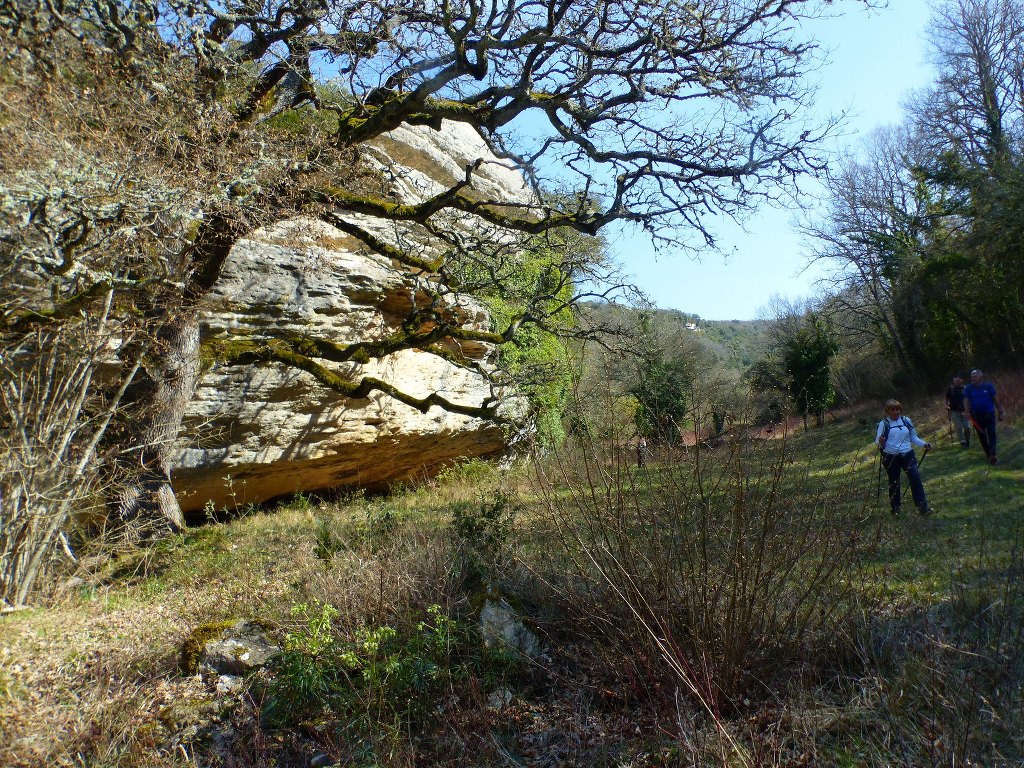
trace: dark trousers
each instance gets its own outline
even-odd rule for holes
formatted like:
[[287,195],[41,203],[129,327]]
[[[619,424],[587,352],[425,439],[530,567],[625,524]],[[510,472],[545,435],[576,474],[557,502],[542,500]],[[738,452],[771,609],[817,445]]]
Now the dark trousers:
[[890,507],[894,513],[901,508],[901,472],[905,471],[908,478],[914,503],[919,508],[928,504],[918,466],[917,458],[913,451],[900,454],[883,454],[882,460],[889,482],[888,488]]
[[992,412],[972,413],[971,417],[980,442],[986,456],[990,458],[996,456],[996,415],[994,411]]

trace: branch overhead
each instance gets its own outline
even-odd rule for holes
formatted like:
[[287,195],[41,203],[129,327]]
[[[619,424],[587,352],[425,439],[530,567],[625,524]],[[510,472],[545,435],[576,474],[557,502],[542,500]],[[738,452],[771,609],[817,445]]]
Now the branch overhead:
[[[591,234],[615,219],[656,226],[668,236],[685,242],[695,233],[707,239],[710,218],[718,214],[740,215],[761,200],[791,193],[795,177],[824,168],[820,144],[835,124],[811,125],[800,115],[812,95],[801,76],[820,62],[815,44],[802,36],[800,21],[830,12],[833,4],[814,0],[706,0],[694,3],[661,3],[648,0],[479,2],[475,0],[373,0],[357,4],[280,0],[259,4],[166,0],[153,6],[151,26],[162,31],[156,40],[171,56],[192,56],[211,85],[227,81],[238,96],[234,117],[240,126],[269,119],[293,109],[312,108],[334,116],[329,129],[337,146],[355,146],[407,124],[439,127],[443,120],[467,123],[482,131],[494,148],[521,159],[540,179],[563,187],[588,188],[594,211],[531,212],[532,231],[568,225]],[[86,16],[125,52],[142,45],[139,30],[131,40],[118,31],[119,21],[93,10]],[[454,189],[438,203],[463,208],[465,201]]]
[[[797,177],[823,168],[819,146],[834,124],[812,125],[801,117],[811,95],[801,77],[819,61],[799,23],[842,4],[821,0],[704,0],[662,3],[651,0],[369,0],[355,4],[324,0],[158,0],[154,3],[30,0],[0,3],[4,58],[33,73],[32,96],[8,113],[19,123],[20,145],[3,132],[4,178],[16,211],[19,269],[38,282],[39,305],[25,303],[7,322],[24,328],[81,317],[96,298],[90,286],[112,286],[114,310],[126,327],[143,332],[196,318],[239,240],[271,223],[305,217],[332,224],[334,235],[395,269],[413,289],[381,310],[380,338],[299,340],[275,327],[231,360],[265,360],[317,373],[416,348],[464,367],[480,366],[473,354],[492,344],[503,364],[545,344],[549,334],[578,335],[572,308],[584,296],[602,296],[621,282],[598,283],[610,273],[598,234],[612,222],[631,222],[665,241],[686,245],[712,243],[711,221],[720,214],[741,216],[760,201],[791,194]],[[412,168],[384,151],[386,144],[461,130],[465,150],[453,168],[427,145],[421,164]],[[509,197],[494,178],[523,171],[533,189]],[[480,298],[491,313],[490,323],[454,312],[464,297]],[[434,400],[431,404],[490,414],[491,403],[456,404]],[[53,148],[51,168],[32,163]],[[156,384],[176,383],[153,366]],[[351,391],[387,391],[371,382]],[[27,242],[40,257],[24,258]]]

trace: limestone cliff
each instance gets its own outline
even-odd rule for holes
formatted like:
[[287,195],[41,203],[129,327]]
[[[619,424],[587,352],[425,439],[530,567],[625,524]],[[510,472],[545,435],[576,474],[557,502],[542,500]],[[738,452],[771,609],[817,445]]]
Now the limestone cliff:
[[[223,366],[215,362],[203,373],[186,416],[174,459],[173,484],[183,511],[196,511],[211,501],[217,508],[265,500],[285,494],[345,486],[377,488],[399,481],[428,475],[455,458],[498,454],[505,448],[505,435],[497,424],[432,407],[426,414],[377,392],[362,401],[340,396],[303,371],[275,365]],[[428,276],[404,271],[338,228],[313,219],[294,219],[254,232],[234,246],[199,315],[204,343],[229,343],[234,337],[269,338],[285,333],[314,336],[342,344],[394,334]],[[446,124],[441,132],[425,128],[402,128],[384,136],[366,149],[369,161],[376,164],[398,203],[424,199],[465,175],[466,166],[480,160],[472,189],[490,199],[525,200],[529,194],[519,173],[492,156],[480,136],[465,126]],[[340,375],[377,377],[419,398],[436,391],[452,401],[477,405],[494,393],[482,375],[424,351],[405,350],[378,360],[332,366]],[[425,254],[444,245],[417,228],[358,214],[346,214],[345,219],[389,242],[416,243]],[[452,296],[450,310],[459,313],[470,327],[488,330],[489,319],[483,307],[472,299]],[[462,346],[461,353],[488,368],[495,350],[482,342]],[[451,225],[471,237],[509,237],[464,219]]]

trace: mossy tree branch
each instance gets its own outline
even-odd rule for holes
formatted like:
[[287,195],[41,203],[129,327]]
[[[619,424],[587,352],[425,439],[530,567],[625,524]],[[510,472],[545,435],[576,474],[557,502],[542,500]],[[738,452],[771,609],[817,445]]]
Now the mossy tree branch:
[[91,285],[52,308],[43,310],[24,310],[18,313],[10,320],[0,319],[0,323],[19,333],[25,332],[34,326],[57,325],[69,319],[80,315],[84,310],[111,291],[111,283],[107,281],[99,281]]
[[[441,207],[475,214],[494,224],[532,234],[567,226],[591,235],[613,220],[640,222],[660,239],[687,243],[694,233],[712,243],[705,219],[720,213],[738,215],[751,207],[750,201],[790,194],[795,176],[824,168],[819,148],[834,124],[814,127],[796,117],[812,96],[798,76],[815,65],[815,45],[796,38],[790,21],[819,13],[815,0],[776,0],[706,7],[622,0],[609,9],[566,0],[551,7],[538,3],[493,8],[486,14],[474,3],[457,13],[446,3],[428,2],[411,7],[369,0],[354,10],[276,2],[231,12],[212,0],[184,8],[173,2],[153,9],[165,24],[185,23],[194,33],[190,40],[205,76],[219,83],[230,79],[243,95],[234,117],[238,124],[305,105],[334,114],[334,147],[356,146],[406,124],[439,127],[444,119],[478,127],[494,147],[505,147],[505,131],[526,111],[539,115],[543,126],[531,148],[507,153],[529,164],[552,157],[604,206],[553,210],[539,204],[520,216],[460,193],[463,183],[418,206],[387,211],[374,201],[344,200],[325,189],[326,196],[360,211],[423,222]],[[346,98],[319,100],[311,60],[329,55],[342,77]],[[94,23],[118,28],[122,21],[99,14]],[[713,124],[686,116],[717,114]],[[232,33],[245,29],[247,38],[242,44]],[[381,56],[390,63],[381,71]]]
[[222,364],[249,365],[271,362],[302,370],[310,374],[322,385],[346,397],[357,400],[366,399],[376,390],[423,413],[427,413],[431,407],[439,407],[448,412],[492,421],[499,420],[498,409],[499,399],[491,395],[478,406],[456,403],[435,392],[423,398],[415,397],[386,382],[374,377],[365,376],[354,382],[320,364],[308,356],[289,348],[287,344],[272,342],[235,341],[217,351],[217,358]]
[[[555,229],[567,227],[594,236],[604,225],[617,218],[627,217],[621,209],[613,209],[604,213],[594,213],[583,207],[570,211],[558,211],[551,208],[527,204],[477,200],[461,191],[469,184],[461,182],[442,193],[423,202],[411,204],[394,203],[385,199],[355,194],[340,188],[321,186],[306,193],[310,202],[334,207],[344,210],[393,220],[425,223],[440,211],[458,211],[477,216],[489,223],[509,230],[536,235]],[[523,211],[525,215],[517,216],[502,213],[500,209]],[[624,178],[620,183],[624,188],[629,182]]]
[[[478,127],[494,147],[503,147],[518,118],[528,111],[540,118],[514,154],[530,165],[552,161],[602,207],[549,210],[542,204],[520,217],[460,193],[461,183],[429,202],[386,212],[374,201],[339,200],[358,210],[424,221],[441,207],[473,213],[497,225],[532,233],[568,226],[591,235],[615,219],[640,222],[660,239],[689,243],[694,235],[713,241],[705,221],[750,210],[752,202],[789,196],[796,176],[823,170],[822,145],[835,124],[812,125],[801,118],[814,93],[800,78],[818,64],[815,43],[800,38],[801,20],[823,14],[819,0],[752,0],[740,3],[659,3],[648,0],[617,0],[609,5],[568,0],[485,6],[436,1],[408,4],[372,0],[346,5],[271,0],[258,6],[200,0],[195,3],[165,2],[125,16],[115,4],[63,5],[67,30],[81,30],[72,17],[80,13],[116,55],[138,62],[147,45],[166,58],[197,60],[198,91],[215,95],[227,86],[239,104],[231,116],[241,133],[271,98],[274,114],[306,105],[333,113],[331,139],[333,147],[355,146],[406,124],[439,127],[444,119]],[[313,60],[329,56],[345,98],[319,101]],[[871,5],[874,0],[845,0],[850,5]],[[160,29],[181,30],[180,35],[161,35]]]

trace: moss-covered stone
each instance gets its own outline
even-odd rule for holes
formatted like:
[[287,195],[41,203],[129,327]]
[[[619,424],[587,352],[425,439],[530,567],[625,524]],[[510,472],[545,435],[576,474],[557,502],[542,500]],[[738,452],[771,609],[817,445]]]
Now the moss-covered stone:
[[182,644],[179,662],[179,667],[184,675],[194,675],[198,673],[201,656],[206,645],[209,641],[220,638],[226,630],[234,626],[240,621],[237,619],[209,622],[201,624],[191,631]]

